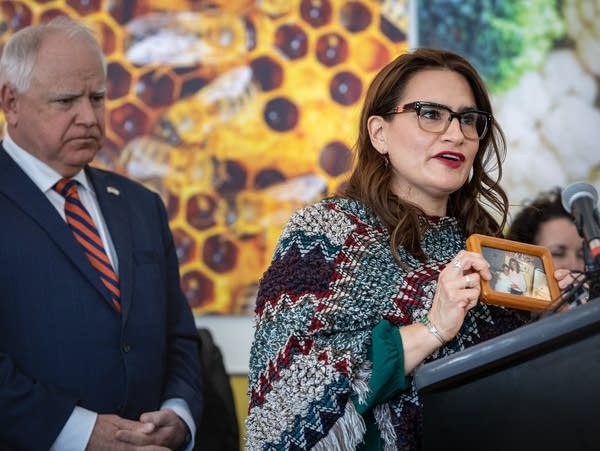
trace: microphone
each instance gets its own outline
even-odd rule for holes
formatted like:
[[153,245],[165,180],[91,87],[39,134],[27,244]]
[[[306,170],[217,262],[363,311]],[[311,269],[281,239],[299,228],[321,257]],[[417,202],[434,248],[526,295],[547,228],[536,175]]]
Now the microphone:
[[572,215],[579,233],[583,238],[588,247],[589,255],[593,262],[600,263],[600,224],[597,206],[598,202],[598,194],[595,188],[591,184],[583,182],[576,182],[564,188],[561,198],[563,208]]

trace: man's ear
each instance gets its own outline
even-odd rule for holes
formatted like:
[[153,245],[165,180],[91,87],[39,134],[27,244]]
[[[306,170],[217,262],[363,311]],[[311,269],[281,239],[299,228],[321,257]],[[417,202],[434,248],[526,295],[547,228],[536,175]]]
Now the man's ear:
[[16,124],[18,117],[18,100],[16,90],[8,84],[4,84],[0,89],[0,106],[4,114],[5,119],[8,124],[13,126]]
[[380,154],[384,155],[388,153],[386,137],[386,128],[387,122],[380,116],[372,116],[368,118],[367,125],[368,130],[371,142],[373,146]]

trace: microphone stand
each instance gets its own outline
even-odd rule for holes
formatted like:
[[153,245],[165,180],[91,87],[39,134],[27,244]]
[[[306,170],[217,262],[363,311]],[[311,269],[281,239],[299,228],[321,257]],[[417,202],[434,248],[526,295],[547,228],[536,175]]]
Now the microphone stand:
[[552,301],[540,315],[540,319],[544,317],[549,316],[559,311],[564,305],[579,305],[587,296],[589,294],[585,283],[589,281],[587,273],[581,274],[581,273],[576,276],[573,281],[561,294],[558,298]]
[[584,245],[584,249],[585,272],[586,276],[589,281],[589,300],[595,299],[600,297],[600,255],[593,259],[589,247]]

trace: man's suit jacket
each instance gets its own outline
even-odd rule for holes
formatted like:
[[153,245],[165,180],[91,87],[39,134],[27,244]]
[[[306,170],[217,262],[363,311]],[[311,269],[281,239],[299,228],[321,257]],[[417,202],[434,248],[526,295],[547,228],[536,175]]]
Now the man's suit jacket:
[[188,403],[197,424],[202,403],[195,327],[192,314],[180,288],[178,263],[164,205],[156,194],[136,183],[116,174],[88,167],[87,174],[92,183],[118,256],[122,311],[121,316],[111,307],[97,274],[92,269],[67,225],[45,195],[9,156],[0,145],[0,449],[9,444],[20,449],[49,449],[76,405],[101,413],[112,413],[136,420],[142,412],[157,410],[165,399],[182,398]]

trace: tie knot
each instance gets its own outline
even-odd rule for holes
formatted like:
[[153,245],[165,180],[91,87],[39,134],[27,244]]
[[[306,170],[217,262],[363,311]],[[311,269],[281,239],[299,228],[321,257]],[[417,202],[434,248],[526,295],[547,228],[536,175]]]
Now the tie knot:
[[78,182],[73,179],[63,178],[54,185],[54,190],[60,194],[65,198],[77,193]]

